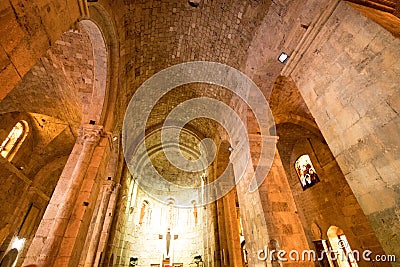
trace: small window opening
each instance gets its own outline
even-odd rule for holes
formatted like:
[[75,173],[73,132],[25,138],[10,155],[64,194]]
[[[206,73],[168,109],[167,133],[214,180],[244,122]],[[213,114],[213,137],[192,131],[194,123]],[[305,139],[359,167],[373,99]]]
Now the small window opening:
[[298,176],[300,180],[302,188],[304,190],[311,187],[317,183],[319,182],[319,178],[317,174],[309,156],[310,155],[303,155],[299,157],[295,163],[295,169]]

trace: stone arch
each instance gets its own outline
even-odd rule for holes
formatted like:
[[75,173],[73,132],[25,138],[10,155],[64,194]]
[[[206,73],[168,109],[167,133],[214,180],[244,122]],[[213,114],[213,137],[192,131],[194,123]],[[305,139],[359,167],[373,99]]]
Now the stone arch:
[[[180,136],[186,140],[186,143],[180,142],[177,144],[169,140],[161,142],[163,128],[152,128],[146,131],[146,137],[137,142],[140,144],[130,150],[136,149],[134,153],[127,152],[127,159],[132,154],[132,162],[136,163],[130,167],[137,177],[137,183],[155,199],[167,205],[170,196],[175,196],[178,191],[185,187],[193,191],[183,194],[183,198],[175,197],[175,206],[184,207],[192,207],[191,200],[196,199],[197,203],[201,203],[201,191],[202,175],[206,175],[205,164],[202,160],[197,161],[196,165],[197,169],[192,172],[186,170],[175,165],[167,158],[166,153],[171,153],[173,159],[179,153],[189,160],[197,160],[200,156],[199,144],[200,140],[199,136],[194,132],[185,127],[180,130]],[[170,183],[174,186],[169,187],[168,191],[165,190],[166,183]]]
[[0,267],[13,267],[17,260],[18,256],[18,250],[15,248],[13,248],[7,252],[0,263]]
[[289,123],[297,124],[318,135],[320,134],[320,132],[316,126],[315,122],[312,120],[308,118],[291,113],[292,114],[274,114],[274,118],[276,126],[280,124]]
[[[100,31],[101,31],[107,52],[107,65],[106,88],[104,98],[104,103],[99,120],[106,130],[112,130],[116,119],[116,115],[122,112],[116,109],[119,107],[117,98],[118,94],[118,78],[119,52],[119,46],[116,28],[109,12],[99,3],[90,3],[88,8],[90,15],[90,21],[96,24]],[[110,116],[109,114],[113,114],[115,116]]]
[[[66,69],[64,64],[60,64],[61,74],[73,81],[73,86],[80,82],[84,87],[71,86],[75,91],[73,96],[68,99],[77,106],[71,113],[77,111],[83,114],[74,121],[66,121],[73,131],[76,141],[70,155],[57,183],[55,190],[39,227],[39,233],[42,227],[46,228],[45,220],[55,221],[58,214],[51,211],[59,201],[73,203],[63,210],[67,215],[63,218],[69,218],[62,226],[58,225],[51,228],[45,233],[49,236],[58,231],[66,233],[74,219],[70,215],[82,206],[77,203],[81,193],[79,189],[84,181],[94,178],[97,174],[90,175],[87,169],[95,156],[101,157],[101,162],[106,162],[110,160],[110,153],[107,149],[99,154],[94,151],[98,146],[100,139],[105,140],[104,145],[113,147],[107,141],[103,133],[106,116],[112,117],[116,112],[106,112],[108,97],[109,84],[111,79],[108,71],[109,67],[109,44],[116,46],[117,39],[110,38],[106,40],[105,36],[116,36],[112,33],[107,33],[112,27],[101,29],[104,24],[85,19],[75,24],[76,28],[66,33],[70,35],[82,33],[80,37],[85,38],[85,45],[82,49],[86,54],[79,50],[79,46],[74,46],[71,53],[81,59],[89,61],[84,67],[92,63],[92,68],[83,68],[82,72],[87,72],[88,76],[80,75],[75,81],[72,74],[73,68]],[[42,244],[35,243],[36,238],[41,238],[36,235],[25,257],[24,264],[33,263],[48,265],[58,265],[58,253],[63,250],[62,237],[55,240],[45,239],[53,249],[52,257],[46,259],[42,262],[36,258],[36,253],[31,251],[45,251],[46,247]],[[99,195],[96,178],[95,183],[91,184],[89,201],[83,201],[84,208],[89,206],[89,213],[81,214],[82,218],[76,220],[83,223],[78,226],[80,232],[87,234],[89,230],[89,221],[94,212],[92,199],[96,199]],[[76,257],[71,257],[71,261],[78,262],[81,256],[83,243],[75,242],[74,250],[80,255]],[[98,166],[92,169],[97,173],[104,171]],[[113,123],[112,119],[107,130],[113,130]],[[76,104],[80,99],[82,103],[80,111]],[[61,39],[60,45],[69,45]],[[86,162],[82,165],[76,163],[81,160]],[[61,86],[55,89],[64,90]],[[82,167],[78,172],[73,170]],[[58,163],[54,163],[54,167],[58,167]],[[103,19],[111,21],[109,17]],[[70,56],[62,58],[68,60]]]
[[[393,164],[397,152],[389,148],[398,146],[399,138],[392,138],[400,131],[394,130],[398,125],[398,111],[392,111],[393,99],[398,97],[398,90],[391,91],[392,88],[398,88],[399,76],[394,74],[399,65],[398,60],[388,65],[385,58],[397,58],[399,54],[399,39],[394,38],[390,33],[369,19],[364,17],[344,1],[340,1],[331,16],[327,16],[326,23],[315,28],[315,41],[310,40],[309,44],[299,46],[299,61],[289,61],[287,66],[293,68],[290,72],[306,102],[312,103],[309,108],[320,128],[323,135],[345,176],[346,181],[378,238],[385,253],[399,255],[398,245],[400,224],[396,217],[398,206],[399,193],[395,189],[399,183],[399,174]],[[348,60],[344,60],[337,65],[333,64],[343,55],[340,51],[350,51]],[[351,231],[345,229],[346,225],[342,225],[350,240]],[[375,69],[385,69],[382,73],[375,73]],[[386,229],[384,225],[392,225]],[[371,115],[375,118],[369,121]],[[317,42],[323,38],[324,42]],[[388,112],[383,112],[387,108]]]
[[106,91],[107,71],[107,67],[108,59],[106,46],[103,35],[99,28],[95,23],[90,20],[83,20],[79,22],[79,23],[88,34],[92,45],[93,63],[93,73],[92,90],[90,98],[88,101],[87,105],[83,105],[83,114],[82,119],[84,124],[93,121],[97,123],[101,123],[101,116],[104,104],[105,97]]
[[395,37],[400,38],[400,10],[398,2],[394,1],[377,1],[347,0],[345,2],[362,14],[364,16],[375,22],[380,25],[388,31],[392,33]]
[[[327,232],[327,235],[331,246],[333,251],[335,251],[336,255],[336,261],[339,265],[339,267],[357,267],[358,265],[354,256],[353,252],[347,239],[342,229],[336,226],[330,226]],[[361,255],[355,255],[358,257]]]
[[[114,111],[117,92],[116,87],[117,82],[118,48],[117,39],[111,17],[100,4],[90,9],[94,14],[93,18],[80,20],[75,26],[59,35],[56,41],[51,42],[51,46],[35,65],[30,66],[22,80],[4,99],[3,105],[0,109],[1,113],[23,110],[55,117],[70,124],[75,131],[82,124],[88,124],[91,120],[103,125],[107,119],[109,129],[113,128],[114,120],[106,118],[114,116],[115,112],[106,113],[106,107]],[[76,57],[83,57],[82,61],[92,62],[92,68],[88,68],[89,64],[77,66],[65,59]],[[72,38],[76,38],[78,42],[83,41],[80,47],[68,42]],[[34,101],[19,101],[27,98],[36,100]],[[76,54],[71,54],[67,48],[71,48],[71,52]],[[87,44],[85,37],[89,39]],[[112,93],[107,92],[112,89]]]
[[39,4],[35,2],[27,2],[23,4],[15,2],[6,2],[2,8],[5,15],[1,29],[5,39],[1,42],[5,52],[12,55],[6,62],[6,67],[2,68],[1,73],[2,81],[6,81],[0,90],[0,99],[3,99],[21,80],[31,67],[35,65],[37,59],[44,55],[47,49],[56,41],[63,31],[65,31],[80,17],[78,5],[67,2],[58,2],[47,0]]
[[149,225],[151,221],[151,212],[152,208],[151,207],[151,202],[150,204],[149,200],[146,199],[141,202],[141,204],[139,218],[139,225]]

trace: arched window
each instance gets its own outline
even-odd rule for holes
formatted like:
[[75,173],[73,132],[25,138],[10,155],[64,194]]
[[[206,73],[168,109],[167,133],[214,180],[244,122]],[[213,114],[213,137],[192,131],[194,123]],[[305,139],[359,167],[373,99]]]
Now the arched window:
[[167,215],[168,229],[174,229],[176,222],[177,216],[175,206],[174,208],[175,203],[173,199],[169,199],[167,203]]
[[28,133],[28,125],[26,121],[21,120],[15,125],[6,138],[1,144],[0,146],[0,150],[1,156],[2,156],[10,161],[11,161],[22,144],[26,137]]
[[192,201],[193,207],[193,212],[194,220],[194,224],[197,225],[198,223],[198,214],[197,205],[195,200]]
[[300,180],[303,190],[304,190],[314,185],[318,182],[319,182],[319,178],[317,174],[309,156],[309,155],[306,154],[301,156],[296,160],[295,165],[295,169],[298,176]]
[[341,229],[336,226],[331,226],[328,230],[327,235],[329,239],[329,242],[332,248],[332,251],[335,252],[336,256],[334,260],[338,263],[339,267],[358,267],[357,260],[359,260],[359,252],[352,250],[342,229]]
[[150,221],[150,217],[151,213],[150,204],[147,200],[144,200],[142,203],[141,209],[140,212],[139,225],[149,225]]

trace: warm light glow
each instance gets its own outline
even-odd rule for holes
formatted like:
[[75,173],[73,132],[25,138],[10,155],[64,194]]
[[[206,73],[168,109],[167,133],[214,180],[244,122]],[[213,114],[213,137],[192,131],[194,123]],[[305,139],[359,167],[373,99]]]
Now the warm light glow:
[[8,159],[10,161],[12,160],[13,156],[18,149],[21,144],[24,140],[26,136],[28,130],[28,126],[26,122],[24,121],[19,121],[13,128],[5,140],[1,143],[0,148],[0,152],[3,157]]
[[281,63],[285,63],[288,58],[289,57],[286,53],[282,52],[279,57],[278,59]]
[[351,248],[347,239],[342,230],[335,226],[331,226],[328,230],[327,235],[328,235],[329,241],[332,247],[333,251],[336,251],[337,261],[339,265],[339,267],[358,267],[358,265],[355,259],[353,254],[353,250]]
[[11,249],[14,248],[18,250],[19,251],[21,251],[24,246],[25,240],[25,238],[14,237],[14,238],[11,244]]
[[309,156],[309,155],[305,154],[305,155],[300,156],[295,163],[295,169],[297,173],[300,180],[302,186],[304,190],[310,187],[319,182],[319,178],[313,165]]

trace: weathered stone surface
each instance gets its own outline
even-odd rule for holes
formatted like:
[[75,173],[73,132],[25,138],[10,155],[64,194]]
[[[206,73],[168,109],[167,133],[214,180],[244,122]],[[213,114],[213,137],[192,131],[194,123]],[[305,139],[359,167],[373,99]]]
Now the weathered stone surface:
[[[394,107],[398,90],[399,76],[395,74],[398,63],[392,59],[399,56],[399,41],[378,25],[368,19],[361,16],[352,8],[342,2],[337,8],[321,31],[314,43],[303,56],[302,64],[298,65],[292,76],[298,85],[300,91],[306,102],[313,101],[309,107],[323,135],[342,169],[351,188],[368,218],[376,214],[388,216],[387,220],[393,222],[393,227],[383,235],[382,229],[375,219],[371,224],[377,234],[383,247],[387,253],[400,254],[395,241],[391,243],[386,241],[398,231],[400,225],[393,221],[394,214],[389,215],[390,211],[394,212],[398,204],[399,195],[395,189],[399,183],[398,168],[395,166],[399,156],[397,139],[398,131],[398,114]],[[342,73],[332,72],[320,72],[320,66],[328,66],[338,64],[343,68]],[[333,48],[339,53],[329,56],[323,51],[329,51],[324,47]],[[333,81],[320,90],[318,85],[327,79]],[[316,91],[318,96],[310,100],[308,91]],[[335,25],[335,32],[330,32],[330,25]],[[323,115],[325,108],[328,112],[329,118]]]
[[[342,1],[214,1],[204,0],[195,8],[186,1],[157,1],[103,0],[87,5],[87,1],[30,1],[13,0],[0,3],[0,129],[0,145],[18,121],[25,120],[29,126],[29,134],[11,158],[0,160],[0,173],[4,179],[0,189],[0,259],[14,246],[17,235],[27,239],[19,252],[17,267],[35,263],[39,266],[128,266],[131,257],[139,257],[139,265],[161,264],[165,246],[159,235],[166,235],[169,207],[156,201],[134,183],[135,178],[154,179],[148,169],[151,163],[169,182],[191,187],[215,181],[225,169],[229,169],[232,181],[239,178],[234,166],[249,166],[240,185],[220,199],[203,207],[199,203],[185,209],[176,209],[172,234],[178,233],[177,239],[172,238],[172,261],[194,267],[194,255],[201,255],[205,266],[244,266],[243,245],[247,249],[250,266],[264,265],[257,258],[257,251],[275,240],[285,250],[314,248],[312,240],[329,238],[327,230],[334,225],[343,231],[353,249],[369,249],[379,254],[398,254],[399,210],[399,144],[399,40],[373,20],[396,34],[399,24],[397,18],[383,12],[348,5]],[[261,108],[263,98],[257,99],[251,108],[226,88],[204,84],[188,84],[175,89],[162,97],[154,107],[146,124],[146,148],[152,151],[151,160],[137,167],[144,172],[130,174],[123,157],[120,136],[125,110],[130,99],[140,85],[155,73],[173,65],[195,60],[215,61],[237,68],[252,78],[268,100],[277,124],[278,150],[272,168],[259,190],[249,194],[246,186],[260,161],[261,148],[260,133],[272,129],[260,129],[253,112]],[[173,166],[162,151],[159,129],[168,114],[182,102],[199,97],[210,97],[230,106],[248,128],[251,162],[237,162],[243,148],[230,140],[229,134],[217,121],[198,117],[187,124],[178,144],[169,148],[176,154],[181,150],[186,158],[195,159],[199,153],[198,142],[205,137],[213,138],[219,150],[215,161],[203,171],[188,173]],[[309,154],[321,181],[304,192],[292,165],[301,154]],[[92,128],[101,128],[104,132],[79,138],[79,129],[90,122]],[[167,198],[174,195],[169,188],[157,183],[153,188]],[[276,61],[282,51],[291,56],[285,65]],[[312,266],[312,262],[286,262],[283,266]],[[226,184],[205,194],[218,194]],[[141,212],[146,200],[150,209]],[[372,266],[363,260],[358,266]],[[238,125],[231,125],[236,135]],[[155,96],[149,89],[148,97]]]

